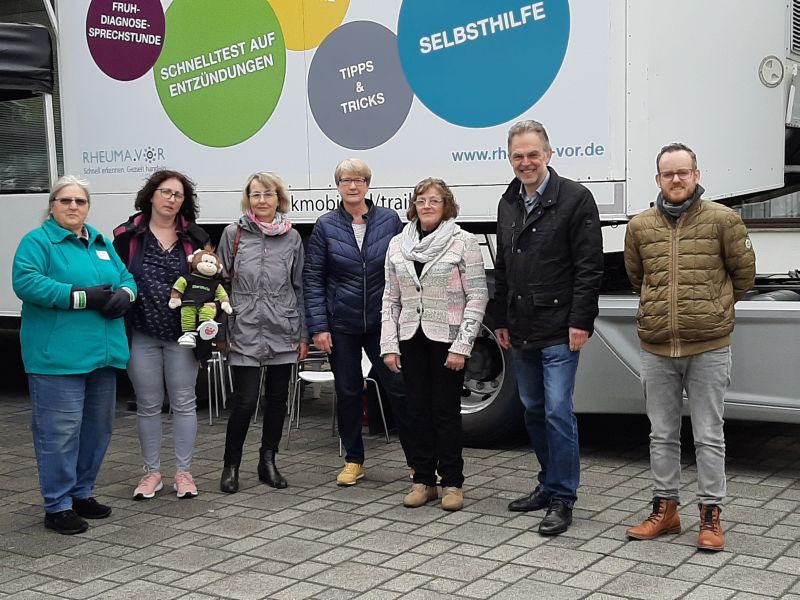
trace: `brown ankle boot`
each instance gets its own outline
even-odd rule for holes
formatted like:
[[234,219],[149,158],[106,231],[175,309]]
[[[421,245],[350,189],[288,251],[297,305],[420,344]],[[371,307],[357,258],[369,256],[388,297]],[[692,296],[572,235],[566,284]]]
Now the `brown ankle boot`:
[[650,540],[664,534],[676,534],[681,532],[680,518],[677,511],[678,503],[676,500],[671,500],[663,498],[654,498],[652,512],[646,520],[639,525],[629,528],[626,533],[629,538],[641,540]]
[[707,505],[699,504],[700,516],[700,524],[697,545],[699,549],[714,551],[722,551],[724,548],[724,536],[720,520],[721,507],[717,505]]

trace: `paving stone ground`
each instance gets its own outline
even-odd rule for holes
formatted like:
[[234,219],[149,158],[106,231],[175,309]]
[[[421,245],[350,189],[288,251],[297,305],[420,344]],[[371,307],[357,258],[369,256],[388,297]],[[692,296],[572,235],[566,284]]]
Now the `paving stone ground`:
[[532,488],[535,459],[522,442],[495,449],[466,449],[466,503],[462,512],[446,513],[437,504],[411,510],[400,505],[410,482],[396,436],[388,446],[380,436],[366,436],[366,478],[353,488],[338,488],[333,481],[342,463],[330,426],[330,397],[304,400],[299,432],[293,432],[291,447],[279,453],[279,465],[291,487],[277,491],[259,483],[255,473],[260,422],[251,428],[241,472],[241,493],[226,496],[218,491],[227,413],[211,427],[202,411],[193,473],[200,490],[199,498],[179,501],[171,491],[173,470],[168,425],[162,458],[166,487],[153,501],[134,502],[130,495],[141,473],[134,416],[120,399],[115,433],[98,482],[96,496],[113,506],[113,515],[79,536],[62,536],[45,529],[29,426],[29,406],[24,394],[0,394],[0,598],[33,600],[150,598],[196,600],[225,597],[238,600],[275,599],[521,599],[638,598],[643,600],[680,598],[709,599],[800,598],[800,426],[730,422],[727,427],[729,499],[723,513],[727,544],[724,553],[700,553],[694,547],[698,521],[694,497],[695,471],[690,438],[685,440],[681,515],[685,532],[650,542],[627,542],[624,529],[647,516],[650,495],[646,419],[639,417],[581,417],[582,481],[573,527],[563,536],[546,539],[534,532],[543,513],[508,513],[507,502]]

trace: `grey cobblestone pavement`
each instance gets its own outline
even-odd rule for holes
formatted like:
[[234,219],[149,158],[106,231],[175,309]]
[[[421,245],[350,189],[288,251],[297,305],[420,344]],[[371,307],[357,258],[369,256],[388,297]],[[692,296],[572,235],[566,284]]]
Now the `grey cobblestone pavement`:
[[162,456],[166,488],[152,501],[134,502],[130,493],[141,475],[134,416],[120,400],[113,439],[95,493],[115,511],[109,519],[95,522],[83,536],[61,536],[44,528],[25,397],[0,395],[0,598],[26,599],[145,598],[197,600],[215,598],[254,599],[482,599],[674,598],[715,599],[800,598],[800,426],[732,423],[727,426],[729,465],[729,500],[722,515],[726,531],[726,551],[712,554],[696,552],[697,508],[693,503],[695,470],[690,449],[684,455],[682,534],[647,542],[628,542],[623,531],[647,515],[650,495],[646,420],[639,417],[582,417],[582,483],[573,526],[562,536],[546,539],[534,532],[543,513],[508,513],[507,502],[532,488],[535,458],[525,446],[496,449],[466,449],[466,504],[461,512],[445,513],[437,503],[414,510],[401,507],[402,496],[410,485],[397,438],[387,445],[381,436],[367,436],[366,478],[353,488],[338,488],[333,481],[342,463],[330,427],[330,398],[304,401],[301,425],[289,450],[281,450],[278,463],[291,487],[277,491],[259,483],[255,474],[258,431],[252,426],[241,471],[242,492],[228,496],[217,491],[227,415],[210,427],[203,411],[193,471],[201,496],[180,502],[171,491],[171,449],[168,435]]

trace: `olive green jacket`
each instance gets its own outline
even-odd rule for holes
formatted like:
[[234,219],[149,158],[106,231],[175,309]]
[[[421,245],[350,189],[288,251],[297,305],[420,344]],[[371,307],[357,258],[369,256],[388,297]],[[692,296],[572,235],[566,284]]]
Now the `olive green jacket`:
[[658,355],[672,357],[690,356],[729,345],[734,323],[734,305],[753,285],[755,274],[755,256],[744,224],[736,212],[716,202],[699,200],[675,222],[655,206],[633,218],[627,226],[624,257],[627,273],[635,289],[640,290],[640,304],[636,317],[642,349]]

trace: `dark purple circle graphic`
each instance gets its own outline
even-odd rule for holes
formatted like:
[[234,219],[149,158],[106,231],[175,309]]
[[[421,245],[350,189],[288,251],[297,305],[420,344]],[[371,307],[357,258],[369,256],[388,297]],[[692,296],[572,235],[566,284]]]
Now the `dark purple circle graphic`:
[[86,27],[87,44],[95,63],[105,74],[114,79],[122,81],[131,81],[139,78],[151,69],[160,55],[164,43],[165,25],[165,16],[160,0],[92,0],[87,14]]

